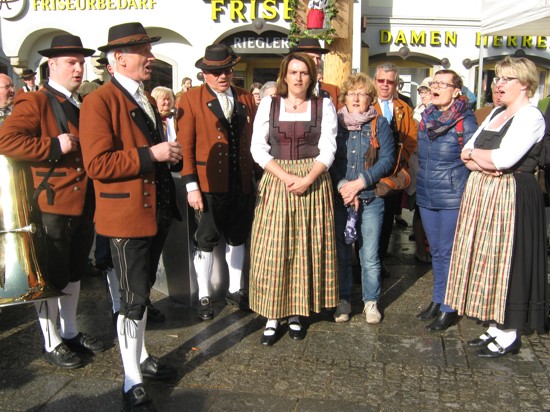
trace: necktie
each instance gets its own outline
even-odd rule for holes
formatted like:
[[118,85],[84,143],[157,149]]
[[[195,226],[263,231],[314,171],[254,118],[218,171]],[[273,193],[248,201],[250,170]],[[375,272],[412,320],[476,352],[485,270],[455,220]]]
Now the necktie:
[[389,101],[382,101],[383,105],[383,113],[384,117],[388,120],[388,123],[392,123],[391,122],[393,115],[389,107]]
[[141,108],[144,110],[155,126],[156,126],[156,120],[155,116],[154,111],[144,91],[144,87],[142,83],[140,83],[138,90],[138,92],[140,99],[139,103]]
[[81,107],[81,103],[78,97],[79,96],[77,96],[73,94],[70,99],[71,103],[75,105],[78,109],[79,108]]
[[230,121],[233,113],[233,107],[232,102],[228,95],[225,93],[220,93],[220,97],[222,104],[222,108],[224,115],[228,121]]

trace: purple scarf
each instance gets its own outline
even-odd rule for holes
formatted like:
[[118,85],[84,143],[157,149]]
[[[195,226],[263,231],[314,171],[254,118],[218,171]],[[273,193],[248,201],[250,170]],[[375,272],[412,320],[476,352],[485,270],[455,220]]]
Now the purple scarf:
[[448,109],[442,112],[437,109],[434,105],[430,105],[422,114],[422,120],[420,123],[419,130],[427,133],[428,138],[432,141],[436,140],[439,136],[443,135],[455,125],[458,121],[464,117],[463,114],[468,108],[468,99],[462,95],[455,99],[454,101]]
[[362,130],[362,125],[372,120],[377,114],[376,109],[372,106],[369,107],[366,112],[360,113],[349,113],[349,112],[346,106],[338,111],[337,115],[340,125],[350,131]]

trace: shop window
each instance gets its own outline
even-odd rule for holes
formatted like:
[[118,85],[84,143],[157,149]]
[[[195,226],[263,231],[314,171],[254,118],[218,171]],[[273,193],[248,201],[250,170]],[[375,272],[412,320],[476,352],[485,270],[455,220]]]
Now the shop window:
[[0,62],[0,73],[2,73],[8,75],[9,75],[8,71],[8,67],[7,64],[6,64],[1,61]]
[[277,79],[279,68],[278,67],[274,68],[253,68],[253,82],[257,82],[263,84],[269,81],[276,81]]

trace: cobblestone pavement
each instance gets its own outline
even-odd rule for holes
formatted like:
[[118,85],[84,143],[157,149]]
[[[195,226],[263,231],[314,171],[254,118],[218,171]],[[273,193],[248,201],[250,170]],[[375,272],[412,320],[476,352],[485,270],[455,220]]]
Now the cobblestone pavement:
[[[354,297],[352,320],[343,324],[334,323],[329,311],[310,317],[306,340],[296,342],[283,335],[273,347],[262,347],[259,342],[265,320],[251,313],[240,312],[219,302],[215,304],[216,317],[212,321],[200,322],[193,311],[154,291],[154,304],[167,315],[166,323],[149,325],[146,340],[149,352],[178,368],[178,377],[172,384],[146,382],[159,411],[317,411],[473,410],[488,411],[550,410],[550,337],[546,335],[523,336],[520,354],[496,360],[479,359],[464,343],[479,335],[485,328],[466,318],[443,333],[429,333],[415,316],[431,299],[432,277],[429,266],[415,262],[413,244],[406,239],[411,230],[395,228],[397,234],[392,245],[390,263],[391,277],[384,279],[382,304],[384,319],[379,325],[368,325],[362,317],[359,284]],[[103,278],[85,278],[78,317],[82,330],[98,336],[110,346],[108,350],[88,359],[84,368],[67,371],[52,366],[41,357],[42,339],[32,305],[5,307],[0,315],[0,411],[118,411],[121,407],[122,368],[111,320],[108,296]]]

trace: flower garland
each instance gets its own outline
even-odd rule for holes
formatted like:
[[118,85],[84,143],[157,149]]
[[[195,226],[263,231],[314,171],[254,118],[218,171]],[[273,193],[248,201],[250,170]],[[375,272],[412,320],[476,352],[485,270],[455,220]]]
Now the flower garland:
[[327,0],[327,4],[324,10],[325,18],[328,23],[326,29],[320,29],[308,30],[305,23],[301,19],[298,22],[297,10],[302,0],[289,0],[289,7],[291,10],[291,23],[288,37],[290,46],[296,45],[301,38],[313,38],[324,41],[328,44],[330,44],[334,38],[336,31],[332,26],[332,20],[337,16],[338,12],[336,5],[337,0]]

